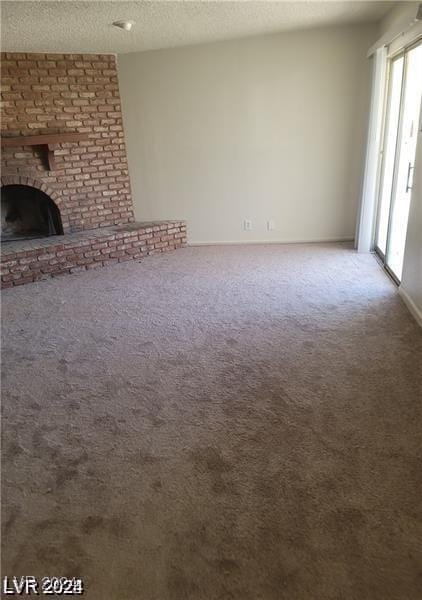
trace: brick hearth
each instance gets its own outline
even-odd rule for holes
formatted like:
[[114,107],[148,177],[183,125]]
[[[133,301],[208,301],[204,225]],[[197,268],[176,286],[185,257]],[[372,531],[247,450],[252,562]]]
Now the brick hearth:
[[2,253],[2,288],[10,287],[69,273],[73,273],[140,258],[150,255],[180,248],[186,244],[186,224],[182,221],[167,221],[154,223],[132,223],[128,225],[121,225],[62,236],[6,243]]
[[2,138],[58,134],[84,134],[86,139],[54,144],[53,169],[46,158],[45,149],[38,146],[4,147],[1,160],[2,174],[1,185],[26,185],[43,191],[58,207],[65,235],[26,241],[9,242],[2,245],[3,265],[2,287],[8,287],[64,273],[69,273],[176,248],[186,243],[186,227],[183,222],[175,221],[150,224],[134,223],[134,217],[124,136],[115,56],[109,55],[2,53],[1,92],[2,99],[1,126]]

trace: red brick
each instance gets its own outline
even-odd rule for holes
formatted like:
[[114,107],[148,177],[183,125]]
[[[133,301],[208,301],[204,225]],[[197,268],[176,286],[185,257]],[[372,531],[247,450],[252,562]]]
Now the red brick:
[[[104,113],[121,105],[118,96],[112,104],[106,103],[115,92],[117,79],[115,61],[109,57],[103,59],[99,56],[65,55],[36,54],[30,55],[14,53],[4,55],[3,72],[4,99],[7,103],[2,124],[3,133],[7,135],[25,135],[25,129],[32,133],[44,133],[46,129],[68,127],[96,135],[93,127],[101,127],[97,134],[106,134],[112,140],[115,133],[108,127],[115,124],[115,120],[100,125],[98,107],[104,107]],[[113,158],[110,153],[98,156],[105,144],[90,141],[77,144],[64,144],[57,148],[57,159],[63,158],[59,168],[54,172],[45,172],[45,161],[38,148],[28,148],[28,154],[15,156],[7,150],[4,154],[3,173],[20,176],[26,171],[31,172],[36,168],[38,182],[45,178],[52,189],[56,189],[61,200],[59,208],[68,208],[62,211],[65,231],[130,222],[133,218],[131,202],[125,203],[125,211],[115,212],[111,208],[112,196],[103,198],[102,207],[93,219],[85,220],[81,208],[97,203],[102,191],[119,190],[119,195],[129,199],[129,182],[126,159],[123,154],[124,166],[120,168],[119,178],[126,179],[126,186],[94,190],[92,185],[99,185],[96,175],[105,158]],[[80,189],[85,192],[84,204],[67,203],[71,192]],[[100,85],[94,92],[88,88],[96,77]],[[65,157],[70,156],[69,151],[75,158],[66,165],[63,161]],[[116,174],[111,174],[110,185],[117,184]],[[90,151],[85,158],[82,153],[89,147]],[[114,90],[104,88],[108,81]],[[68,179],[69,175],[78,176],[77,180]],[[66,181],[69,186],[63,190],[63,185]],[[82,108],[89,108],[88,112],[83,112]]]
[[[2,87],[3,91],[2,136],[14,136],[61,131],[66,127],[89,134],[89,139],[78,143],[62,143],[55,146],[56,169],[48,172],[44,153],[39,147],[5,148],[2,157],[3,183],[19,183],[38,187],[50,195],[60,209],[65,232],[79,231],[127,223],[134,221],[125,146],[123,139],[121,111],[115,57],[111,55],[78,55],[7,53],[3,57]],[[25,272],[5,273],[4,286],[28,278],[43,278],[68,271],[77,265],[85,270],[87,263],[110,264],[119,260],[138,257],[147,251],[147,245],[152,229],[141,232],[122,232],[117,236],[108,232],[102,238],[66,246],[62,244],[44,249],[20,253],[21,263],[11,263],[8,268],[29,268],[28,275],[24,277]],[[153,241],[149,240],[149,250],[163,250],[153,244],[183,245],[186,239],[185,229],[178,229],[179,222],[172,222],[171,226],[181,236],[179,240],[172,240],[167,227],[160,229]],[[5,263],[16,260],[15,252],[4,255]],[[92,252],[96,255],[82,256]],[[117,248],[116,236],[120,240]]]

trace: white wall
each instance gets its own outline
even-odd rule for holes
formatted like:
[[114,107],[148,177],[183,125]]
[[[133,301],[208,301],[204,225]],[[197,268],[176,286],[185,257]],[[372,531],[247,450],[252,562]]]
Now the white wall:
[[391,10],[388,12],[380,22],[379,33],[378,37],[382,38],[386,34],[391,33],[396,34],[409,26],[414,20],[416,15],[419,2],[415,1],[400,1],[395,3]]
[[[376,26],[361,25],[294,32],[198,46],[123,55],[118,58],[123,114],[136,216],[138,220],[187,218],[189,242],[276,240],[285,241],[353,238],[360,192],[369,101],[370,65],[365,53],[377,35]],[[252,232],[241,231],[244,218],[253,222]],[[266,231],[267,219],[275,219],[276,231]]]

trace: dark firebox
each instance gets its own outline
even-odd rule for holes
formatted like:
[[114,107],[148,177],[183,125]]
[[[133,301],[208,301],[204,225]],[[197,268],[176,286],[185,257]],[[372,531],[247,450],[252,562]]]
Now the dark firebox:
[[63,234],[63,228],[59,209],[49,196],[40,190],[26,185],[6,185],[1,188],[1,229],[3,242],[25,239],[30,239]]

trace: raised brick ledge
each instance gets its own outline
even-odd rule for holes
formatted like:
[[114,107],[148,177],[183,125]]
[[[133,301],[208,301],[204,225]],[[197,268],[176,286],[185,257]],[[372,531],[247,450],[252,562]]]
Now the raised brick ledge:
[[47,238],[9,242],[2,245],[1,274],[1,287],[5,288],[41,280],[60,275],[73,273],[130,260],[139,259],[149,255],[169,251],[185,246],[187,241],[185,221],[138,222],[114,226],[61,236],[54,236]]

